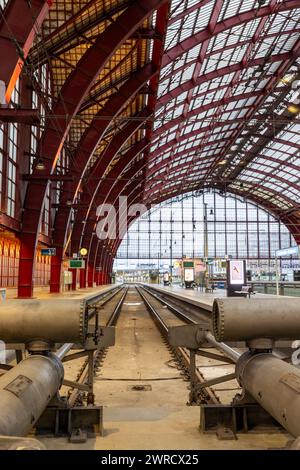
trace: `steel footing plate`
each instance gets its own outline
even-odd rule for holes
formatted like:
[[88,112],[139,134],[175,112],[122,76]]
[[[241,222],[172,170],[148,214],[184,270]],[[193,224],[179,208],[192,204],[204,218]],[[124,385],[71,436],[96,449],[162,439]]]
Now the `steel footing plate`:
[[270,433],[274,432],[275,433],[283,430],[280,424],[259,405],[255,404],[230,405],[208,404],[204,404],[200,406],[200,430],[204,432],[216,432],[221,439],[220,432],[221,428],[232,431],[233,434],[241,433],[254,432],[261,433],[266,432]]
[[38,421],[35,427],[36,433],[38,435],[50,435],[56,437],[70,437],[76,435],[85,435],[88,437],[94,437],[98,435],[103,436],[103,406],[89,406],[87,407],[48,407]]

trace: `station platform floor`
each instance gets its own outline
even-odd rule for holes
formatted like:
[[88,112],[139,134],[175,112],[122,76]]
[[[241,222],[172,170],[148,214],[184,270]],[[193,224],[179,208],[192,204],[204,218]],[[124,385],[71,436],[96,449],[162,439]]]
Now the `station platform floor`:
[[[82,289],[73,290],[60,292],[60,293],[49,293],[49,287],[38,287],[34,289],[34,293],[33,298],[42,299],[63,298],[67,298],[78,299],[83,298],[96,292],[103,292],[117,286],[117,284],[110,284],[106,285],[103,285],[95,287],[91,287]],[[6,288],[6,299],[17,299],[17,288]]]
[[[200,290],[196,289],[187,289],[178,285],[170,286],[165,286],[158,284],[145,284],[143,285],[151,287],[161,292],[171,293],[174,298],[178,298],[178,300],[184,300],[188,299],[190,303],[201,307],[201,305],[206,306],[212,306],[215,298],[226,298],[226,289],[217,289],[210,293],[206,293]],[[250,297],[253,298],[273,298],[277,296],[270,294],[256,293]]]

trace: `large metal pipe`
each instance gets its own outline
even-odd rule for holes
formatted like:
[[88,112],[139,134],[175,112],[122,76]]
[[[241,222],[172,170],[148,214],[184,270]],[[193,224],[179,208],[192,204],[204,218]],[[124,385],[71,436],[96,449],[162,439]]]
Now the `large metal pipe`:
[[214,335],[217,341],[245,341],[260,338],[283,339],[298,339],[300,336],[300,299],[294,298],[253,298],[249,299],[233,298],[215,299],[213,306],[212,321],[212,327]]
[[86,340],[88,315],[85,300],[76,299],[27,299],[25,300],[8,300],[0,305],[0,339],[6,343],[27,343],[38,340],[50,343],[82,343]]
[[296,437],[300,436],[300,370],[297,368],[275,357],[271,353],[252,354],[249,352],[243,354],[237,363],[236,368],[237,379],[243,388],[249,392],[262,407],[266,410],[289,432]]
[[42,414],[49,402],[57,392],[61,386],[64,374],[63,366],[59,360],[55,355],[50,354],[49,356],[34,355],[24,360],[0,377],[0,435],[9,436],[26,436]]

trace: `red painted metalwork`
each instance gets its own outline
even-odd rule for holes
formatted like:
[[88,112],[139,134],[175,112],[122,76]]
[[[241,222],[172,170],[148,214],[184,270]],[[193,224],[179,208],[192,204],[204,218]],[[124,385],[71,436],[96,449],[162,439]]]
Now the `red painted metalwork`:
[[[124,85],[120,87],[119,92],[111,97],[103,108],[97,114],[94,118],[91,124],[84,133],[78,145],[77,150],[74,156],[73,163],[70,171],[74,176],[74,181],[73,185],[67,184],[63,186],[60,201],[60,206],[56,215],[55,222],[54,238],[53,242],[55,247],[61,247],[65,246],[70,221],[71,209],[65,206],[68,199],[74,201],[81,186],[81,181],[89,162],[93,156],[95,151],[105,132],[113,120],[122,110],[126,105],[138,92],[143,85],[158,72],[150,63],[133,75]],[[100,162],[97,161],[91,173],[100,179],[103,173],[105,168],[110,162],[113,156],[108,159],[103,157],[103,169],[97,170]],[[144,123],[140,121],[141,115],[137,121],[129,125],[134,128],[132,132],[128,127],[124,129],[132,133]],[[53,283],[51,274],[50,289],[51,292],[56,292],[59,287],[56,281],[55,273]],[[86,220],[85,211],[81,211],[76,220]],[[63,252],[60,252],[61,258],[53,259],[53,263],[62,262]],[[111,142],[111,146],[114,156],[116,152],[114,148],[118,143]],[[110,119],[101,119],[106,116],[110,116]],[[146,113],[144,118],[148,118],[148,113]],[[88,194],[90,194],[90,189],[88,185]],[[75,251],[79,249],[77,245]],[[88,199],[88,205],[91,200]]]
[[[149,145],[145,138],[132,148],[128,150],[108,174],[104,180],[100,185],[97,192],[97,199],[96,204],[97,206],[104,203],[108,203],[115,205],[119,196],[131,180],[134,188],[136,185],[135,177],[145,165],[144,158],[131,166],[129,170],[124,173],[124,170],[132,163],[139,153]],[[88,245],[90,240],[91,234],[95,232],[95,227],[97,223],[96,210],[93,208],[83,229],[77,224],[77,239],[78,247]],[[103,248],[104,243],[103,241],[99,241],[98,251]],[[101,252],[95,256],[95,267],[97,264],[96,259],[101,259]],[[75,232],[74,237],[76,242],[76,227],[74,231]],[[96,237],[91,241],[95,242]],[[122,177],[117,178],[118,174]]]
[[[117,182],[107,194],[103,194],[103,191],[99,192],[98,191],[97,206],[107,203],[116,206],[118,201],[119,196],[123,195],[123,191],[127,185],[131,184],[134,189],[137,184],[135,177],[143,168],[145,164],[144,160],[140,160],[140,161],[131,166],[131,168],[126,172],[122,174],[122,178],[117,181]],[[97,223],[98,219],[96,216],[96,211],[95,209],[90,212],[89,217],[83,231],[79,224],[77,226],[77,230],[78,236],[80,232],[80,241],[77,240],[78,245],[87,246],[92,233],[95,232],[95,228],[94,228]],[[76,237],[72,243],[76,242]],[[74,233],[76,233],[76,229],[74,229]],[[140,194],[142,194],[140,190],[139,188]],[[115,213],[118,214],[118,211]]]
[[[215,129],[233,124],[238,125],[235,129],[231,128],[231,135],[236,138],[244,127],[245,120],[238,118],[220,123],[216,119],[213,125],[206,126],[186,134],[181,135],[182,121],[196,117],[204,111],[215,108],[217,117],[219,117],[222,108],[243,98],[258,98],[254,104],[248,107],[247,120],[255,116],[255,112],[262,107],[263,101],[270,96],[280,77],[282,77],[299,55],[297,42],[288,53],[267,54],[268,57],[250,57],[255,44],[257,43],[270,15],[300,7],[294,2],[283,2],[279,4],[272,0],[268,6],[255,8],[250,12],[245,12],[238,14],[233,18],[228,18],[218,22],[222,2],[215,2],[207,28],[178,44],[165,53],[164,65],[171,64],[170,55],[175,54],[171,59],[178,58],[197,44],[201,35],[201,48],[198,63],[194,70],[193,77],[189,80],[168,91],[160,99],[157,110],[166,105],[170,100],[180,96],[184,92],[188,92],[183,111],[180,116],[170,120],[167,124],[160,126],[154,135],[151,141],[159,140],[161,136],[171,129],[176,131],[175,138],[159,147],[152,152],[152,160],[155,164],[156,158],[173,147],[174,152],[179,143],[189,141],[189,137],[210,133]],[[222,31],[230,30],[235,26],[249,22],[254,19],[258,19],[252,39],[244,42],[247,47],[243,60],[239,63],[230,64],[222,69],[199,75],[200,65],[206,56],[206,50],[210,39]],[[160,190],[152,199],[158,202],[164,197],[164,188],[168,181],[177,178],[179,183],[173,191],[173,195],[190,190],[184,186],[184,179],[192,175],[196,154],[199,162],[208,161],[213,157],[201,157],[201,151],[210,143],[203,141],[197,154],[195,147],[188,147],[177,154],[151,166],[147,173],[147,182],[148,188],[144,200],[151,197],[153,190]],[[240,81],[241,72],[247,68],[262,67],[267,63],[281,63],[276,73],[263,76],[268,80],[263,89],[238,96],[230,93]],[[192,94],[195,87],[226,75],[234,73],[231,84],[222,86],[227,90],[222,100],[203,105],[200,109],[194,108],[189,112],[189,107],[192,97],[196,98]],[[175,160],[180,161],[180,157],[185,155],[194,157],[192,162],[180,164],[173,168],[169,175],[168,180],[162,181],[157,185],[152,183],[150,176],[161,168],[168,174],[168,164]],[[266,191],[286,200],[287,205],[291,205],[292,201],[288,198],[282,197],[279,184],[288,182],[283,176],[273,175],[273,185],[278,181],[278,191],[266,187]],[[249,193],[249,197],[263,204],[268,205],[265,199]],[[169,76],[177,74],[180,67],[187,67],[191,62],[179,67],[175,67]],[[266,170],[257,170],[257,175],[270,176]],[[170,113],[178,106],[177,102],[172,109],[169,105],[165,112]],[[191,7],[192,11],[208,2],[198,2],[197,6]],[[178,19],[186,17],[188,13],[183,11]],[[256,183],[253,187],[263,190],[263,186]],[[225,148],[230,147],[234,141],[233,137]],[[169,25],[178,20],[174,17],[169,21]],[[214,144],[223,141],[216,136]],[[278,213],[278,207],[274,204],[273,210]],[[170,197],[170,189],[168,188],[166,198]],[[280,162],[274,157],[270,157],[270,160]],[[159,173],[158,179],[167,175]],[[236,46],[242,45],[242,41],[237,41]],[[184,169],[186,171],[178,175],[179,171]],[[291,182],[291,186],[296,188],[297,185]],[[247,177],[239,181],[247,182]],[[245,191],[240,191],[240,195],[245,195]],[[287,162],[289,168],[292,163]],[[247,106],[242,109],[247,111]],[[211,168],[208,164],[207,171]],[[154,185],[149,188],[150,183]],[[112,200],[109,196],[107,200]]]
[[[46,172],[53,173],[63,144],[69,131],[72,120],[99,73],[115,52],[151,13],[164,4],[166,0],[137,0],[124,11],[95,41],[82,57],[74,71],[70,74],[61,91],[61,97],[54,106],[53,113],[56,117],[55,127],[52,122],[48,120],[39,147],[39,151],[46,160]],[[18,293],[18,297],[31,297],[33,290],[32,280],[37,234],[47,187],[47,183],[39,183],[31,182],[28,186],[24,203],[23,226],[21,241],[21,264]]]
[[[198,86],[211,81],[230,74],[232,73],[236,73],[251,67],[251,68],[265,64],[265,59],[262,57],[252,59],[251,63],[245,63],[243,60],[239,62],[225,67],[217,68],[217,69],[199,76],[194,80],[188,80],[164,94],[159,98],[157,105],[157,110],[161,107],[166,105],[170,101],[176,98],[184,92],[188,92],[192,89]],[[287,52],[280,54],[275,54],[269,57],[269,61],[274,63],[293,59],[296,60],[292,52]],[[226,103],[226,99],[224,103]]]
[[80,274],[80,287],[81,289],[86,288],[87,284],[86,279],[86,267],[85,269],[81,269],[79,270]]
[[0,122],[11,122],[24,124],[35,125],[39,124],[40,120],[38,110],[32,109],[18,109],[4,108],[0,108]]
[[[165,52],[162,63],[162,67],[164,67],[175,61],[178,57],[191,49],[195,46],[202,43],[215,36],[235,27],[249,22],[255,19],[262,18],[271,15],[273,9],[269,5],[256,9],[252,9],[228,18],[219,23],[216,23],[214,28],[212,31],[209,27],[189,37],[169,50]],[[279,4],[277,11],[278,13],[292,10],[298,8],[299,4],[297,0],[287,0]]]
[[[168,20],[170,7],[170,1],[169,1],[159,9],[157,13],[156,24],[156,29],[159,33],[161,37],[161,40],[155,42],[153,48],[152,59],[152,63],[156,66],[158,70],[161,70],[164,50],[165,40],[167,29]],[[157,96],[159,84],[159,76],[155,76],[150,80],[149,87],[151,92],[149,97],[148,104],[148,109],[154,113],[157,101]],[[149,141],[152,139],[153,131],[153,123],[148,122],[146,128],[146,137]],[[145,155],[145,159],[149,161],[149,150],[147,150]],[[146,180],[146,171],[144,177]]]
[[[105,195],[105,189],[101,185],[102,177],[106,169],[126,142],[144,122],[143,119],[131,122],[117,134],[114,137],[101,156],[96,162],[84,187],[84,192],[82,200],[84,206],[77,212],[76,222],[73,230],[74,234],[72,244],[75,249],[79,249],[80,242],[82,238],[82,220],[86,220],[89,222],[87,227],[83,227],[85,231],[89,233],[91,229],[90,214],[92,207],[94,204],[96,195],[100,190]],[[113,178],[115,179],[120,175],[113,169],[109,177],[111,186],[113,186],[114,182]],[[127,160],[126,155],[121,157],[122,163],[117,168],[124,167],[124,163],[125,167],[131,162]],[[149,113],[146,111],[140,114],[146,119]],[[87,210],[83,207],[87,205]]]
[[0,16],[0,55],[1,59],[0,80],[4,81],[6,85],[5,99],[7,104],[10,102],[12,92],[21,73],[24,63],[32,46],[38,30],[41,26],[53,2],[42,0],[31,0],[30,4],[27,0],[10,0],[5,9],[2,18]]

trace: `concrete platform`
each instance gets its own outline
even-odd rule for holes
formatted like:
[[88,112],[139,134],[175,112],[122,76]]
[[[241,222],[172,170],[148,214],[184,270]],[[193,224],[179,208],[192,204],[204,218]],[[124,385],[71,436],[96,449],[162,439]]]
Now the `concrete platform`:
[[[165,293],[169,294],[176,299],[184,301],[201,308],[207,308],[211,309],[215,298],[222,298],[226,297],[226,289],[217,289],[212,293],[206,293],[196,289],[186,289],[182,287],[177,285],[171,286],[165,286],[157,284],[141,284],[150,287],[161,293]],[[258,293],[250,298],[271,298],[278,297],[271,294],[266,294]]]
[[[91,288],[80,289],[76,290],[66,291],[58,293],[49,293],[49,287],[34,288],[34,298],[43,299],[47,298],[51,299],[58,298],[66,298],[79,299],[87,297],[93,295],[98,292],[106,292],[116,287],[119,284],[111,284],[107,285],[104,285]],[[17,299],[17,289],[13,288],[7,288],[6,293],[6,299]]]

